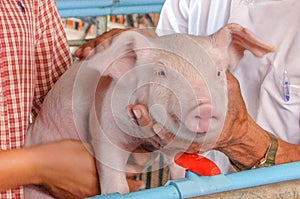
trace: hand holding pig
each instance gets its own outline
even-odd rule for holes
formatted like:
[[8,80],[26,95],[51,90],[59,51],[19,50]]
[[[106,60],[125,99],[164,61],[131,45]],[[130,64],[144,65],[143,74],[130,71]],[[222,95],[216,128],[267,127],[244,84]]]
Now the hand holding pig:
[[[260,161],[265,155],[270,145],[270,140],[269,133],[258,125],[251,117],[248,113],[240,90],[239,84],[235,77],[231,73],[227,72],[228,92],[228,110],[226,120],[221,135],[213,148],[220,151],[227,155],[236,165],[241,170],[250,169]],[[281,164],[300,160],[300,145],[292,144],[277,138],[278,144],[278,148],[275,159],[275,164]]]
[[[76,58],[82,59],[87,58],[92,55],[96,53],[99,48],[96,47],[100,45],[105,41],[105,45],[108,46],[110,45],[112,40],[111,40],[115,35],[119,34],[124,31],[128,30],[130,29],[121,29],[115,28],[108,32],[106,32],[94,39],[83,44],[76,50],[74,54]],[[100,47],[103,49],[106,47],[103,45]]]
[[24,149],[31,151],[31,156],[35,165],[34,165],[37,178],[36,184],[41,184],[52,194],[57,198],[66,198],[78,199],[95,195],[100,193],[99,186],[95,164],[95,160],[88,144],[73,140],[65,140],[63,141],[30,147]]
[[75,51],[74,55],[79,59],[86,59],[97,53],[102,51],[110,46],[112,42],[114,37],[120,34],[125,31],[131,30],[139,32],[143,32],[144,35],[148,37],[154,37],[156,32],[152,29],[143,29],[131,28],[123,29],[115,28],[105,33],[83,44]]

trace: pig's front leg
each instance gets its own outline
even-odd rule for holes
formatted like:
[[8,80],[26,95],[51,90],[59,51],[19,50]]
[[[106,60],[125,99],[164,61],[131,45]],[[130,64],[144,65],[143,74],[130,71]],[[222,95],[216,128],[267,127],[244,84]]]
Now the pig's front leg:
[[119,148],[111,143],[108,142],[104,143],[95,143],[93,144],[96,155],[97,161],[97,167],[99,175],[99,179],[101,191],[102,194],[106,194],[118,192],[122,194],[129,193],[129,189],[128,184],[126,178],[126,167],[129,156],[130,153]]
[[[103,110],[105,107],[99,112],[101,103],[94,103],[91,109],[90,113],[89,124],[89,128],[91,136],[91,140],[97,162],[97,169],[99,177],[100,187],[102,194],[106,194],[118,192],[123,194],[129,192],[129,187],[127,183],[126,176],[126,170],[127,162],[131,153],[130,151],[124,149],[124,142],[126,142],[126,138],[124,137],[122,132],[112,123],[113,119],[113,116],[109,114],[109,110]],[[101,115],[97,115],[97,113],[101,113]]]
[[186,171],[186,169],[180,166],[175,163],[175,156],[180,152],[176,151],[164,150],[164,153],[166,161],[167,161],[170,172],[170,177],[172,180],[176,179],[180,179],[185,177]]
[[170,176],[172,180],[176,179],[180,179],[185,177],[186,171],[186,169],[178,165],[174,162],[169,165],[170,172]]

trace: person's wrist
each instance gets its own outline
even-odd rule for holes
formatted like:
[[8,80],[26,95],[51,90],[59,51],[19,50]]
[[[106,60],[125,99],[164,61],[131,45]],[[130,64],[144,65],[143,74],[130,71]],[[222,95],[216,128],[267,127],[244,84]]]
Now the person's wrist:
[[270,144],[270,140],[267,132],[257,125],[249,115],[247,120],[243,122],[240,128],[233,128],[232,137],[228,140],[227,144],[224,144],[220,147],[216,147],[215,149],[220,151],[227,155],[232,162],[237,166],[239,170],[243,170],[250,169],[265,156]]
[[259,168],[267,167],[275,165],[275,160],[278,148],[278,141],[276,137],[270,133],[268,133],[270,139],[270,143],[268,149],[266,153],[252,168],[252,169]]
[[44,146],[43,145],[40,145],[36,146],[28,148],[29,151],[30,149],[30,162],[31,160],[30,168],[31,166],[30,170],[32,171],[31,178],[31,184],[38,185],[42,185],[44,181],[45,183],[45,179],[47,172],[47,166],[46,168],[47,162],[47,155],[45,152]]

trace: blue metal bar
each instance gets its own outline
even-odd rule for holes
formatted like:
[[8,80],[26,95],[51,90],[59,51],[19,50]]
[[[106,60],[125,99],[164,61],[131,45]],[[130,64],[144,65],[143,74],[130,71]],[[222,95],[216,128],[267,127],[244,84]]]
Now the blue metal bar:
[[144,5],[158,4],[162,5],[165,1],[166,0],[150,0],[152,1],[146,0],[120,0],[118,4],[116,5],[125,6],[129,6]]
[[105,16],[110,15],[133,14],[159,13],[165,0],[154,0],[150,1],[146,0],[118,0],[120,1],[114,0],[88,0],[84,1],[76,0],[57,0],[57,4],[60,14],[62,18],[79,17],[79,18],[86,17]]
[[122,195],[118,193],[114,194],[98,196],[90,198],[91,199],[151,199],[155,198],[172,199],[180,199],[201,196],[209,194],[241,189],[251,187],[287,181],[292,180],[300,179],[300,162],[294,162],[270,167],[244,171],[225,175],[219,175],[210,177],[200,176],[191,172],[187,172],[187,178],[171,181],[170,181],[163,187],[154,188],[137,192]]
[[105,7],[113,6],[114,5],[114,1],[112,0],[57,0],[57,6],[59,10],[70,9],[82,9],[86,8]]
[[163,4],[144,4],[146,5],[132,6],[116,6],[112,8],[112,10],[111,15],[126,14],[138,14],[155,13],[159,13],[161,11],[162,5]]
[[79,17],[77,18],[86,17],[105,16],[109,15],[132,14],[138,14],[155,13],[159,13],[161,10],[162,5],[146,5],[144,6],[132,6],[128,7],[118,6],[113,7],[95,8],[75,9],[73,9],[59,10],[60,14],[61,17],[64,18]]
[[81,18],[87,17],[104,16],[109,15],[111,12],[110,8],[86,8],[84,9],[73,9],[59,10],[59,11],[61,18],[70,18],[74,17]]
[[165,0],[150,0],[152,1],[146,0],[83,0],[57,0],[57,5],[59,9],[65,9],[84,8],[102,7],[121,6],[134,6],[149,5],[153,5],[157,4],[161,5],[163,4]]
[[178,192],[177,188],[171,185],[169,186],[167,186],[150,189],[145,190],[136,192],[131,192],[133,193],[123,195],[118,193],[96,196],[88,199],[133,199],[137,198],[142,199],[176,199],[180,198],[179,192]]

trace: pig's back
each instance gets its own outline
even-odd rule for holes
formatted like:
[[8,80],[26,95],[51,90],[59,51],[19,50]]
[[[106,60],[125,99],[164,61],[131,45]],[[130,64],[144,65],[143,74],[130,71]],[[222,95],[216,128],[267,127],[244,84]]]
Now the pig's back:
[[73,85],[76,74],[78,70],[78,64],[73,64],[71,68],[64,73],[48,93],[44,101],[41,109],[37,117],[31,127],[30,127],[26,137],[26,146],[40,144],[62,139],[65,138],[71,138],[78,139],[77,134],[75,131],[75,125],[73,121],[72,110],[72,93]]

